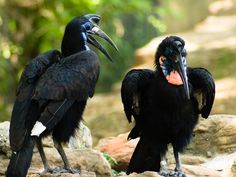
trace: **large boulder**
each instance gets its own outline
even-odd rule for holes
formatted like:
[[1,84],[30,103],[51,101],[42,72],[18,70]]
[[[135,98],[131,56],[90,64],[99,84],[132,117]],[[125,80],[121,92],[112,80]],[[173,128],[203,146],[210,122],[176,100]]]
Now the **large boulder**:
[[194,132],[193,142],[189,145],[186,152],[188,153],[209,157],[214,156],[214,154],[217,154],[232,153],[236,151],[236,116],[232,115],[212,115],[214,116],[210,116],[207,120],[201,119]]
[[[92,175],[98,177],[110,177],[112,176],[110,164],[107,161],[103,156],[104,155],[100,152],[89,148],[85,148],[74,150],[68,148],[64,148],[69,161],[72,167],[73,168],[80,169],[83,175],[87,174],[88,175]],[[55,148],[43,148],[45,149],[45,153],[49,162],[50,167],[61,167],[63,166],[63,162],[61,158]],[[34,153],[33,159],[29,171],[29,175],[35,175],[43,171],[43,167],[39,153]],[[45,175],[49,175],[53,176],[51,174],[47,174]],[[79,174],[75,174],[75,176],[78,175]],[[71,175],[73,174],[69,174],[67,175]],[[56,176],[59,174],[55,175]],[[66,174],[61,174],[64,175]]]
[[[184,171],[188,174],[194,176],[215,176],[231,176],[236,175],[235,169],[236,155],[234,152],[236,149],[236,116],[230,115],[214,115],[205,120],[201,118],[197,126],[194,131],[193,140],[187,148],[185,152],[181,157],[182,161],[184,165]],[[138,142],[138,139],[127,141],[127,134],[123,134],[116,137],[110,137],[102,140],[97,147],[99,150],[109,154],[115,159],[118,163],[113,165],[113,168],[119,170],[126,170],[131,156]],[[174,160],[172,151],[171,147],[167,154],[167,159],[169,164],[169,168],[173,169]]]

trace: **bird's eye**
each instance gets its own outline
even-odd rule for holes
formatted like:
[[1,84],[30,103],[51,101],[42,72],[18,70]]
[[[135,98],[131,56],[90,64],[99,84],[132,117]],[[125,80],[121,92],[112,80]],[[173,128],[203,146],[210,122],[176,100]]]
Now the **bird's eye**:
[[86,23],[82,25],[85,29],[86,30],[91,30],[92,26],[91,23],[87,22]]

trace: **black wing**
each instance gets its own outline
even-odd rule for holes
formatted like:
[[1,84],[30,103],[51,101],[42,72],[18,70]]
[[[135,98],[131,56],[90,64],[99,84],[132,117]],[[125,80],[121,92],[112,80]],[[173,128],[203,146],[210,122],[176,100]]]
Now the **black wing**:
[[122,101],[124,106],[124,110],[127,118],[130,123],[132,120],[132,115],[136,120],[136,115],[138,115],[140,110],[140,97],[141,93],[145,90],[145,87],[149,80],[154,77],[154,71],[146,69],[136,69],[129,71],[126,75],[122,83],[121,92]]
[[196,99],[197,99],[199,106],[199,110],[203,118],[207,118],[209,115],[212,108],[215,96],[215,84],[214,80],[212,76],[206,69],[202,68],[188,68],[188,77],[193,87],[193,94]]
[[81,101],[81,100],[85,100],[89,97],[92,97],[94,93],[96,83],[98,79],[99,73],[99,61],[97,55],[92,51],[84,51],[75,54],[63,59],[60,63],[56,63],[49,68],[47,70],[38,81],[33,99],[39,100],[40,99],[52,100],[56,100],[60,101],[66,99]]
[[60,59],[60,52],[56,50],[51,50],[47,52],[46,52],[32,60],[25,68],[21,76],[17,90],[15,103],[14,104],[11,118],[10,129],[10,144],[13,151],[17,151],[21,146],[24,140],[24,138],[26,134],[29,127],[27,120],[27,116],[32,109],[31,98],[34,92],[35,86],[36,83],[38,79],[45,71],[45,70]]

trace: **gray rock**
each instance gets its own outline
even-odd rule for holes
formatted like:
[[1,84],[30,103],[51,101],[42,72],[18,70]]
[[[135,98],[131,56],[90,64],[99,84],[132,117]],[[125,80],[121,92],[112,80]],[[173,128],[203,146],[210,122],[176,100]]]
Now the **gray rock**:
[[139,174],[135,173],[129,174],[131,175],[122,175],[118,177],[162,177],[156,172],[147,171]]
[[[68,144],[65,145],[65,147],[68,147],[72,149],[87,148],[92,148],[93,141],[92,140],[92,136],[89,128],[81,122],[80,125],[79,129],[77,129],[75,136],[71,137]],[[52,138],[53,137],[49,136],[43,139],[43,146],[48,147],[54,147],[53,143]]]
[[8,156],[9,158],[11,154],[11,149],[9,143],[9,129],[10,123],[9,121],[5,121],[5,122],[0,123],[0,153],[2,153]]
[[232,115],[224,115],[218,114],[220,115],[213,115],[211,116],[207,119],[202,119],[199,123],[194,131],[194,136],[192,142],[188,147],[186,152],[189,153],[196,155],[199,155],[207,157],[210,155],[210,157],[214,157],[215,154],[233,153],[236,149],[236,116]]
[[76,134],[75,136],[70,138],[69,144],[68,146],[73,149],[77,149],[81,147],[92,148],[93,143],[91,133],[89,128],[81,122],[80,125],[79,129],[78,129]]
[[207,168],[210,169],[211,169],[222,172],[221,173],[221,177],[234,177],[236,174],[236,170],[235,172],[236,166],[235,162],[236,160],[236,152],[233,152],[235,153],[219,155],[217,156],[211,160],[207,162],[202,164],[202,166]]

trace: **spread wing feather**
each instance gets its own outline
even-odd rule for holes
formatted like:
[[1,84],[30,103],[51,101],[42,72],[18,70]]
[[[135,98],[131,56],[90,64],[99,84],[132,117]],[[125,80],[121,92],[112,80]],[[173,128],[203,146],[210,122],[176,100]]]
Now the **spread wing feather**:
[[153,77],[154,77],[154,71],[146,69],[133,69],[127,73],[122,83],[121,92],[122,101],[124,106],[124,110],[127,118],[130,123],[132,121],[132,117],[133,115],[136,120],[136,116],[141,108],[139,106],[140,100],[140,96],[141,92],[145,91],[145,86],[149,80]]
[[188,68],[188,77],[193,87],[193,92],[195,97],[198,97],[199,110],[203,118],[207,118],[209,115],[212,108],[215,96],[215,84],[214,80],[212,76],[206,69],[202,68]]

